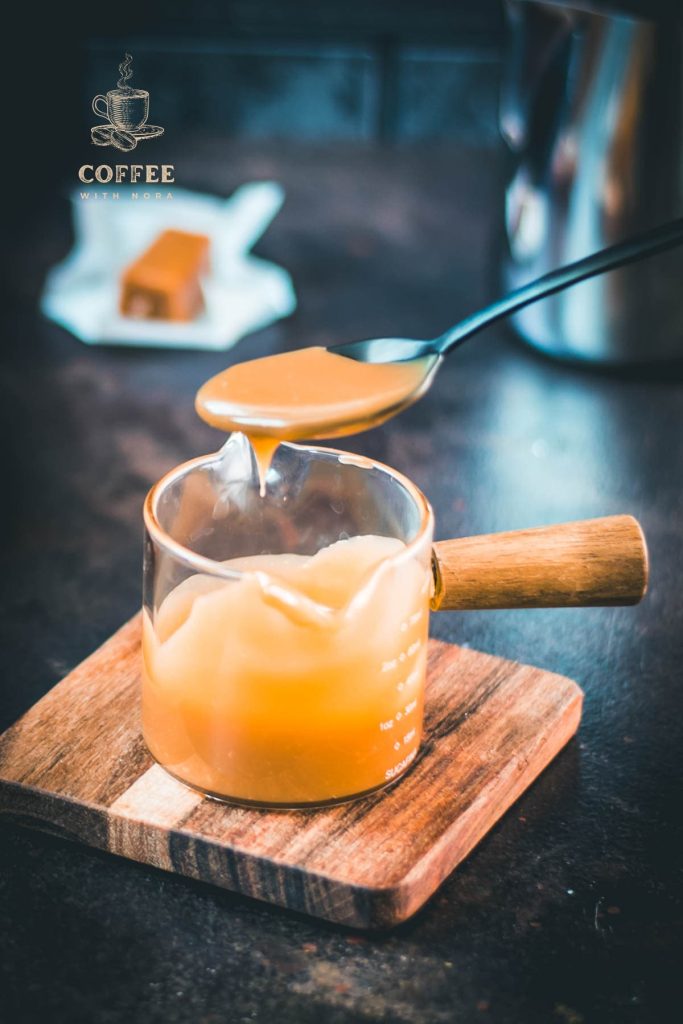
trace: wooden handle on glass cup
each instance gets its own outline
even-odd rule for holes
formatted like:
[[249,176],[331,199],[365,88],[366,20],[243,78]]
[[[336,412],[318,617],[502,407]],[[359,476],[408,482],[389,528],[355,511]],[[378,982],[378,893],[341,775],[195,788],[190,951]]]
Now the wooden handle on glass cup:
[[530,529],[442,541],[433,544],[433,565],[435,588],[432,610],[561,607],[635,604],[645,595],[648,577],[648,557],[645,539],[638,521],[628,514]]

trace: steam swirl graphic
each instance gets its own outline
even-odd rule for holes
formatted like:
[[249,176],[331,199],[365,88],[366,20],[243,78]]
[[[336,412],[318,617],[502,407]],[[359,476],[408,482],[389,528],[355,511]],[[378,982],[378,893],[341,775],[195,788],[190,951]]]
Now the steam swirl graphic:
[[128,90],[132,88],[127,84],[133,75],[132,67],[133,59],[129,53],[125,53],[124,61],[118,67],[120,77],[117,83],[117,88]]

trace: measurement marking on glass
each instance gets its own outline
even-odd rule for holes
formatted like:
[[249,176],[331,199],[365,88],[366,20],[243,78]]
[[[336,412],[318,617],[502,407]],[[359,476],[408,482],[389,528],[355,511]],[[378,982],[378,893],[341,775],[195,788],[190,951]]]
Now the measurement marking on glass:
[[416,756],[417,751],[415,748],[404,758],[397,764],[385,771],[385,779],[389,780],[389,779],[393,778],[408,766]]

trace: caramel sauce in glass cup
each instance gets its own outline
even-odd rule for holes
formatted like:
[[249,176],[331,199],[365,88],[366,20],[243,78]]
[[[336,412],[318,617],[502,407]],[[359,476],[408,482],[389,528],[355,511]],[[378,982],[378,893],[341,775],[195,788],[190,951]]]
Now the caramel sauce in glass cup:
[[328,449],[284,443],[275,452],[264,497],[260,493],[250,447],[244,435],[233,434],[221,452],[178,466],[152,487],[145,504],[142,719],[144,738],[155,759],[177,779],[211,796],[232,802],[279,807],[314,806],[350,800],[386,786],[402,776],[415,759],[421,740],[431,577],[432,511],[425,497],[406,477],[372,460]]

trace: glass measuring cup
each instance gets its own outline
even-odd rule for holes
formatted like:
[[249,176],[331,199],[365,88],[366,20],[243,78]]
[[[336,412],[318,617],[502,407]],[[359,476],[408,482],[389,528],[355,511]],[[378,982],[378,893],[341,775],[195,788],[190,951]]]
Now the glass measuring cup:
[[[142,719],[145,742],[157,761],[181,781],[219,799],[264,806],[310,806],[344,801],[384,787],[400,777],[415,759],[421,738],[431,575],[432,510],[421,492],[399,472],[365,458],[323,448],[282,444],[273,459],[265,496],[261,498],[251,450],[243,435],[233,434],[221,452],[194,460],[172,470],[153,487],[145,502]],[[262,555],[286,557],[277,562],[252,559]]]

